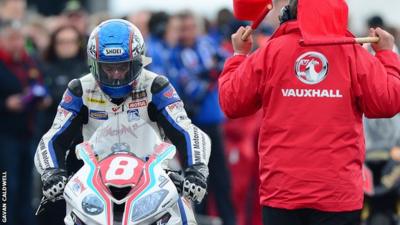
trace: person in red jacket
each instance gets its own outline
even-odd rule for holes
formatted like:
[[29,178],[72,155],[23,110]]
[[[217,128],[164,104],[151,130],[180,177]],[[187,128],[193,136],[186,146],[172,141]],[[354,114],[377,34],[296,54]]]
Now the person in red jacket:
[[[227,60],[219,80],[219,98],[221,106],[226,115],[231,118],[245,117],[262,108],[263,116],[259,139],[260,202],[263,207],[263,224],[268,225],[354,225],[358,224],[360,210],[363,205],[363,182],[361,170],[365,153],[362,116],[373,117],[391,117],[400,112],[400,57],[393,52],[394,38],[387,32],[379,28],[371,30],[370,36],[379,36],[379,42],[372,45],[377,54],[373,56],[357,44],[304,46],[299,41],[304,38],[297,16],[297,0],[291,0],[288,7],[283,10],[281,25],[265,46],[250,54],[253,39],[241,40],[241,36],[249,27],[241,27],[232,37],[235,55]],[[314,22],[325,20],[347,21],[347,6],[344,1],[326,0],[343,8],[338,17],[338,8],[331,10],[327,7],[313,7]],[[299,0],[299,9],[305,10],[308,6],[303,4],[306,0]]]

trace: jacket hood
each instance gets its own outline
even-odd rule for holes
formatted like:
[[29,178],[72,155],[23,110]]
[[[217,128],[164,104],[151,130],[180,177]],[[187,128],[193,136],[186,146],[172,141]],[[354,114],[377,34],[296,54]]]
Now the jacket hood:
[[302,35],[305,40],[311,39],[328,38],[347,37],[348,17],[348,7],[345,0],[299,0],[298,3],[298,22]]
[[348,25],[348,6],[344,0],[299,0],[298,5],[298,11],[297,20],[285,22],[275,32],[270,39],[276,38],[287,33],[291,32],[295,29],[299,29],[303,39],[298,41],[303,45],[320,45],[317,43],[334,44],[338,44],[351,42],[355,36],[347,29]]

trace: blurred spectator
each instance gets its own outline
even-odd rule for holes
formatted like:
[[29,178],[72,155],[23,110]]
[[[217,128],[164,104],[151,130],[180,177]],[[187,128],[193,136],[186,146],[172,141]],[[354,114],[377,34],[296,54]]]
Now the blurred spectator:
[[149,26],[148,28],[149,21],[151,17],[151,12],[146,10],[142,10],[140,11],[139,11],[127,16],[126,19],[127,20],[136,25],[141,32],[144,39],[148,39],[147,38],[149,34]]
[[27,0],[29,7],[33,7],[32,6],[37,9],[38,12],[42,15],[47,16],[51,16],[55,15],[60,14],[63,9],[65,5],[68,0],[57,0],[57,5],[56,3],[55,5],[53,0]]
[[164,35],[164,37],[165,41],[170,48],[174,47],[178,44],[180,37],[181,26],[181,22],[179,18],[176,16],[170,16],[170,17],[167,24],[166,31]]
[[388,26],[387,28],[388,32],[392,34],[394,36],[395,40],[395,42],[396,46],[395,51],[397,51],[397,53],[399,53],[400,43],[400,33],[399,29],[395,28],[397,27],[392,26]]
[[74,26],[80,33],[84,38],[85,36],[85,41],[87,40],[89,35],[88,33],[89,19],[88,14],[86,10],[80,2],[81,1],[75,0],[72,0],[68,1],[64,9],[62,14],[68,19],[70,25]]
[[[371,196],[366,196],[363,211],[368,215],[367,219],[367,225],[384,224],[396,224],[394,220],[396,211],[396,207],[399,197],[400,182],[396,182],[385,185],[384,177],[392,177],[398,181],[400,177],[397,172],[400,168],[399,158],[400,152],[400,115],[397,115],[390,119],[373,119],[363,118],[366,146],[366,164],[371,171],[374,179],[374,184],[375,193]],[[397,31],[393,27],[392,31],[386,26],[384,20],[379,16],[373,16],[367,20],[368,28],[375,28],[380,27],[386,29],[391,33]],[[365,44],[364,47],[372,53],[370,54],[375,54],[370,44]],[[393,50],[398,52],[396,46]]]
[[398,224],[397,214],[398,212],[397,205],[400,198],[399,194],[400,186],[400,176],[399,172],[400,168],[400,113],[394,117],[389,119],[370,119],[364,118],[364,127],[366,146],[366,163],[372,173],[373,177],[374,193],[365,197],[364,211],[367,212],[367,225]]
[[379,27],[383,29],[385,29],[385,25],[382,17],[378,15],[376,15],[371,17],[370,17],[367,22],[369,28],[375,28]]
[[[85,49],[85,39],[77,29],[71,25],[62,25],[51,34],[49,46],[44,53],[45,77],[45,84],[49,87],[49,91],[54,100],[50,107],[46,111],[41,114],[40,121],[40,135],[43,135],[51,126],[59,104],[66,88],[68,84],[72,79],[80,77],[89,72]],[[46,212],[41,214],[38,218],[39,224],[44,225],[50,224],[55,225],[62,225],[64,224],[63,220],[65,216],[65,201],[59,201],[52,204]],[[73,160],[72,157],[68,159],[69,166],[76,167],[82,162]]]
[[33,210],[31,206],[32,175],[33,157],[34,152],[31,147],[33,134],[33,130],[35,126],[34,115],[38,107],[44,108],[48,105],[50,100],[46,96],[46,91],[42,84],[42,76],[41,72],[34,61],[27,53],[24,47],[25,41],[21,28],[21,24],[15,21],[9,22],[3,21],[0,28],[0,114],[1,121],[0,132],[0,145],[3,149],[0,151],[1,171],[7,171],[7,186],[7,208],[8,224],[13,225],[30,225],[34,224]]
[[91,13],[89,19],[89,24],[88,29],[91,30],[92,30],[98,25],[102,22],[106,20],[111,19],[111,18],[108,12],[98,12],[96,13]]
[[235,32],[240,26],[246,26],[248,23],[235,19],[232,12],[230,10],[226,9],[222,9],[218,12],[217,17],[217,19],[215,23],[208,32],[209,32],[208,35],[225,51],[229,53],[233,53],[233,50],[231,40],[231,34]]
[[[253,116],[234,120],[230,119],[226,120],[223,126],[225,152],[228,168],[231,174],[231,193],[233,206],[235,211],[236,221],[236,225],[245,225],[249,224],[256,225],[261,225],[261,207],[257,199],[259,198],[257,189],[258,187],[258,166],[257,141],[259,126],[259,116]],[[231,34],[235,32],[240,26],[245,26],[246,24],[235,19],[231,11],[227,9],[223,9],[218,12],[216,24],[210,31],[210,36],[213,40],[218,41],[220,46],[226,51],[233,55],[232,44],[230,38]]]
[[[367,20],[367,31],[364,33],[368,34],[368,30],[371,28],[375,28],[379,27],[386,30],[390,33],[396,38],[397,37],[398,39],[398,36],[396,28],[391,27],[387,26],[387,25],[382,17],[378,15],[374,15]],[[375,54],[371,46],[371,44],[365,44],[364,46],[367,50],[373,54]],[[398,47],[395,44],[393,51],[397,53],[399,53]],[[399,40],[395,40],[397,44],[398,41]]]
[[[258,225],[262,224],[261,215],[261,207],[258,201],[259,198],[258,191],[259,182],[258,177],[258,163],[257,144],[260,122],[262,118],[262,113],[260,112],[255,115],[243,118],[233,119],[227,119],[224,125],[224,129],[225,135],[224,139],[226,148],[225,150],[229,160],[229,166],[232,176],[232,193],[234,206],[238,225],[248,225],[246,224]],[[279,25],[280,23],[278,18],[282,7],[288,4],[289,0],[274,0],[274,7],[269,13],[263,22],[264,30],[261,26],[256,33],[255,38],[259,46],[263,45],[269,37],[268,34],[272,33]],[[236,22],[237,24],[230,23],[230,26],[226,26],[227,31],[226,39],[222,44],[224,49],[228,50],[233,54],[232,44],[230,40],[230,35],[236,31],[239,27],[240,23]],[[223,26],[224,22],[219,22]]]
[[26,46],[29,53],[29,54],[39,58],[43,57],[44,52],[48,47],[50,40],[50,34],[48,29],[42,21],[45,18],[41,17],[36,17],[38,18],[30,19],[23,29],[26,36],[27,40]]
[[174,76],[176,73],[171,63],[171,58],[172,50],[177,44],[179,40],[180,36],[180,19],[176,16],[171,16],[166,13],[162,12],[158,12],[153,14],[149,22],[149,28],[150,34],[148,38],[146,39],[147,55],[152,58],[152,63],[148,67],[151,71],[168,76]]
[[237,23],[237,21],[234,17],[232,12],[228,9],[225,8],[218,11],[217,16],[216,25],[218,33],[222,36],[221,39],[230,39],[230,35],[232,34],[232,23]]
[[24,19],[25,18],[26,8],[26,0],[0,0],[0,20],[4,21],[8,21],[15,20],[20,21]]
[[53,118],[56,113],[58,104],[61,100],[65,90],[68,84],[72,79],[80,77],[86,73],[90,73],[86,62],[85,41],[84,39],[76,28],[70,25],[66,25],[59,28],[50,36],[50,43],[44,55],[45,73],[45,82],[53,99],[53,103],[50,108],[46,112],[45,119],[43,126],[43,133],[49,129],[53,120]]
[[69,25],[69,22],[67,17],[63,15],[61,15],[57,16],[45,17],[45,20],[44,18],[43,22],[45,26],[48,30],[50,33],[50,34],[57,30],[59,27]]
[[[208,30],[207,29],[208,35],[215,43],[216,43],[224,46],[228,44],[231,45],[230,37],[232,33],[236,30],[241,26],[246,26],[247,24],[245,22],[239,21],[234,17],[232,12],[228,9],[225,8],[218,11],[216,21],[211,23]],[[232,48],[228,48],[229,51]]]
[[[231,198],[230,176],[224,154],[223,139],[221,127],[224,117],[219,106],[218,99],[218,92],[216,82],[221,69],[224,58],[217,45],[211,43],[211,40],[203,36],[199,36],[201,27],[198,20],[193,13],[188,11],[179,14],[182,24],[181,39],[178,46],[174,51],[173,59],[179,74],[176,79],[171,79],[184,102],[190,117],[194,124],[198,126],[210,136],[212,143],[212,149],[209,163],[210,175],[208,182],[210,192],[213,192],[216,202],[217,210],[225,225],[235,224],[235,216]],[[205,214],[205,200],[198,208],[199,213]]]
[[[57,0],[55,5],[53,0],[27,0],[29,8],[33,8],[39,13],[44,16],[51,16],[58,15],[64,10],[65,6],[70,0]],[[81,4],[85,6],[88,6],[88,0],[76,0]]]
[[387,152],[388,157],[391,149],[395,148],[400,148],[400,113],[394,117],[389,119],[370,119],[364,118],[364,126],[366,145],[366,149],[367,153],[372,151],[379,150],[383,150]]
[[224,125],[224,138],[229,166],[232,176],[232,190],[233,202],[236,214],[237,225],[262,225],[261,214],[261,207],[258,200],[259,199],[258,190],[259,183],[258,176],[258,163],[257,144],[260,122],[262,118],[262,114],[261,111],[255,115],[237,119],[228,119]]

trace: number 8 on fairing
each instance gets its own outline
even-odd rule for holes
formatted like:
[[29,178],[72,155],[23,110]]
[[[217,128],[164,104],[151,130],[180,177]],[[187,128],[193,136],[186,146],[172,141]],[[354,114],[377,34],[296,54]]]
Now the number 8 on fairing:
[[132,178],[134,174],[134,170],[138,163],[135,159],[126,157],[116,157],[118,158],[114,158],[110,164],[109,168],[107,171],[106,176],[106,180],[128,180]]

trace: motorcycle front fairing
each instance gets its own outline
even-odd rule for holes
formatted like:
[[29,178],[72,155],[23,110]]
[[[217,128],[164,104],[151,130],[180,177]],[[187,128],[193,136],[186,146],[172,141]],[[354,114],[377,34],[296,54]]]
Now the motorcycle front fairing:
[[83,224],[90,225],[104,225],[121,224],[125,225],[140,224],[151,224],[155,222],[159,224],[182,224],[180,217],[180,211],[177,204],[179,197],[176,188],[165,171],[167,161],[173,158],[176,150],[174,146],[163,142],[157,132],[143,120],[130,120],[126,114],[121,113],[109,118],[102,126],[98,128],[89,141],[78,145],[76,149],[77,157],[84,161],[84,165],[69,181],[65,188],[64,195],[67,205],[67,214],[64,220],[67,225]]

